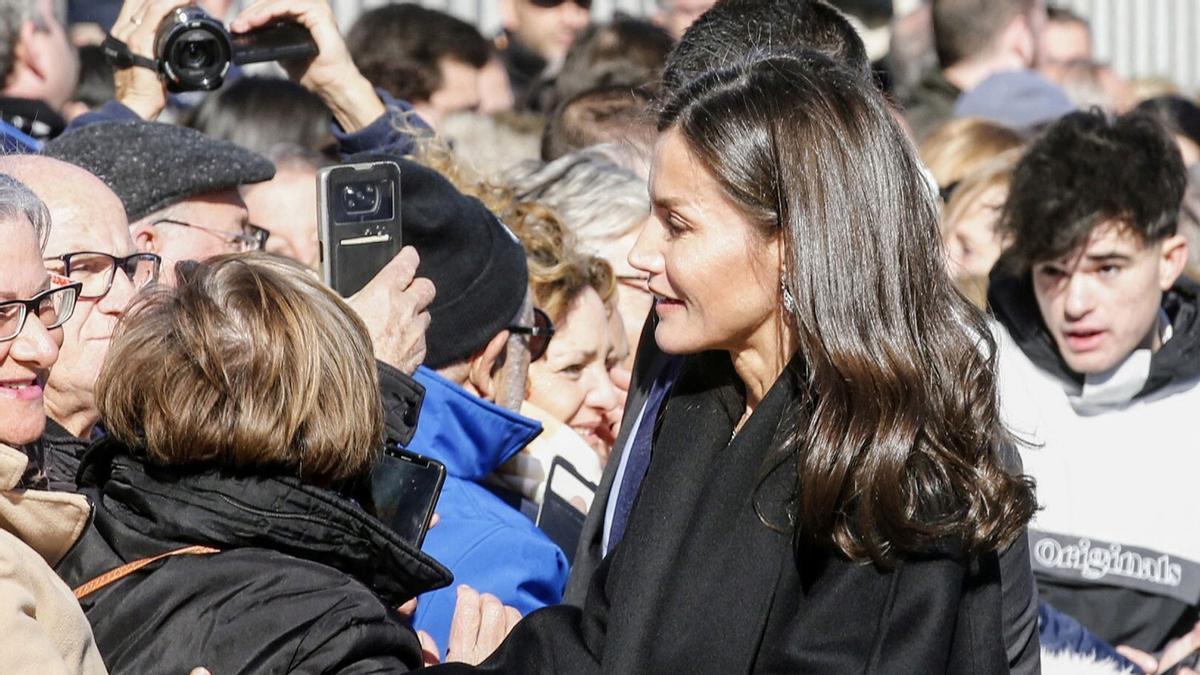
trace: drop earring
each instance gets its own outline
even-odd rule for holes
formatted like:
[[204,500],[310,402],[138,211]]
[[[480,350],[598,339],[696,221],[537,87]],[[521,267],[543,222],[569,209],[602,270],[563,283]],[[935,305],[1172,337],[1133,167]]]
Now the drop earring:
[[797,304],[794,297],[784,281],[781,279],[780,283],[781,287],[784,310],[788,313],[794,315],[797,310]]

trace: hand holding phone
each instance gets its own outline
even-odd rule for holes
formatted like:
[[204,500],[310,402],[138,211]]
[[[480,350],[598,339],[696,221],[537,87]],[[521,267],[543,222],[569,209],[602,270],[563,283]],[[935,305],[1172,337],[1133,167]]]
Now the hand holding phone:
[[435,295],[434,285],[428,279],[415,277],[420,258],[412,247],[406,247],[360,291],[346,300],[364,322],[371,337],[377,359],[409,375],[425,361],[426,349],[425,334],[431,320],[428,308]]
[[376,516],[395,531],[400,537],[420,548],[433,516],[446,474],[444,464],[388,444],[371,474],[371,490]]
[[318,212],[322,270],[325,282],[344,297],[350,297],[359,291],[396,257],[402,247],[401,218],[400,167],[393,161],[376,161],[363,163],[347,163],[321,169],[318,173]]

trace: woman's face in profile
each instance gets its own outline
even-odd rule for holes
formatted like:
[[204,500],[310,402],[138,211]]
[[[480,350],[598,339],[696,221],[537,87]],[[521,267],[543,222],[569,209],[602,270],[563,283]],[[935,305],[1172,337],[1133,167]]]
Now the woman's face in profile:
[[781,288],[781,254],[779,240],[764,237],[724,195],[722,187],[691,152],[679,131],[672,129],[661,135],[655,150],[650,186],[652,211],[628,259],[635,268],[648,275],[659,322],[654,336],[660,348],[669,353],[691,353],[715,349],[736,351],[757,345],[770,351],[782,335]]
[[[45,423],[43,392],[50,368],[57,359],[64,335],[61,327],[48,332],[36,314],[27,315],[23,330],[14,339],[0,342],[0,443],[19,445],[35,441],[42,435]],[[26,222],[0,223],[0,233],[6,244],[0,247],[0,302],[18,299],[29,299],[49,287],[49,277],[43,265],[32,227]],[[9,333],[8,327],[19,319],[20,308],[10,305],[0,309],[0,332]]]

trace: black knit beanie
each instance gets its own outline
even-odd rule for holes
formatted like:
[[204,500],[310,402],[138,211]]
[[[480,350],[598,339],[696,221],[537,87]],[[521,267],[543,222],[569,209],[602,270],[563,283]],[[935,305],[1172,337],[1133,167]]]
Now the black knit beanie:
[[41,154],[79,166],[96,175],[117,194],[124,204],[129,221],[134,222],[154,212],[193,196],[230,189],[271,179],[276,171],[272,162],[256,153],[229,142],[211,138],[196,130],[140,120],[121,120],[94,123],[72,130],[45,145]]
[[524,249],[517,238],[480,201],[462,194],[441,174],[415,162],[388,155],[365,153],[349,158],[355,162],[387,160],[397,162],[401,171],[402,243],[415,247],[420,256],[418,275],[431,279],[436,289],[436,297],[430,308],[431,324],[426,335],[427,351],[425,365],[435,370],[466,360],[481,350],[498,333],[511,324],[521,307],[528,289],[528,272]]

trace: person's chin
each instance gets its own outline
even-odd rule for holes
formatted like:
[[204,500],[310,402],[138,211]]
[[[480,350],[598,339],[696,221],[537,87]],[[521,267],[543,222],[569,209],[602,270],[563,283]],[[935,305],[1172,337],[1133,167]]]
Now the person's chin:
[[705,348],[691,337],[686,329],[673,327],[670,320],[661,320],[655,329],[655,342],[663,352],[677,355],[695,353]]
[[[4,427],[0,435],[0,444],[12,446],[18,446],[33,443],[43,436],[45,427],[45,419],[40,398],[35,406],[22,401],[22,406],[11,406],[13,415],[0,415],[0,424]],[[24,411],[17,411],[16,407],[26,407],[31,409]],[[32,420],[36,416],[38,420]]]
[[1092,375],[1108,372],[1118,365],[1120,359],[1116,358],[1106,350],[1097,350],[1081,354],[1064,354],[1064,360],[1071,370],[1084,375]]

